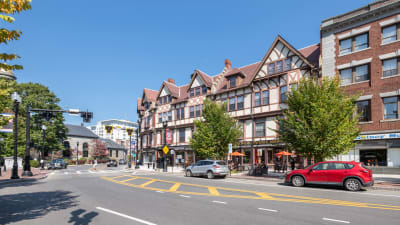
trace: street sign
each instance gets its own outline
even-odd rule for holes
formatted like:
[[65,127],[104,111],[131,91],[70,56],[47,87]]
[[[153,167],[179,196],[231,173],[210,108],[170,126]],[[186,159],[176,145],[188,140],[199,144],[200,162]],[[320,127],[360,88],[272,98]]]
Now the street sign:
[[167,129],[166,132],[166,140],[168,144],[171,144],[172,140],[172,131],[169,129]]
[[175,154],[174,150],[172,150],[171,149],[170,154],[174,155],[172,154]]
[[134,141],[135,140],[131,141],[131,145],[135,145],[137,143]]
[[229,143],[228,148],[229,146],[229,153],[232,153],[232,143]]
[[163,146],[165,147],[162,149],[165,154],[166,154],[170,151],[169,150],[167,146]]
[[132,134],[134,130],[131,128],[126,128],[126,129],[128,136],[132,136]]
[[105,125],[105,129],[107,134],[111,134],[113,129],[113,126],[111,125]]

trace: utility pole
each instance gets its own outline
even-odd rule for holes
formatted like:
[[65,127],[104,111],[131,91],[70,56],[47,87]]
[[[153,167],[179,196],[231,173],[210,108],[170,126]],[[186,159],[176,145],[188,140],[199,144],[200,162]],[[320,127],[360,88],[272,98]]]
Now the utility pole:
[[131,168],[132,164],[131,166],[132,162],[132,147],[131,149],[132,142],[131,138],[134,130],[132,129],[134,128],[127,128],[126,130],[129,137],[129,162],[128,168]]

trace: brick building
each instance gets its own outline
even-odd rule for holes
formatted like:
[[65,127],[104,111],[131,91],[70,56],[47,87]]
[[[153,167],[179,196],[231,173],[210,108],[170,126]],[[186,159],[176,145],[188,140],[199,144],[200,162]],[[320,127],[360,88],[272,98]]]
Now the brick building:
[[357,138],[360,142],[346,155],[338,156],[342,160],[354,160],[363,162],[369,165],[374,165],[394,167],[400,167],[400,121],[399,114],[400,76],[400,0],[381,0],[347,13],[330,18],[322,21],[321,30],[321,44],[322,76],[334,77],[340,75],[341,83],[346,93],[360,95],[356,103],[361,114],[359,125],[362,130],[361,136]]

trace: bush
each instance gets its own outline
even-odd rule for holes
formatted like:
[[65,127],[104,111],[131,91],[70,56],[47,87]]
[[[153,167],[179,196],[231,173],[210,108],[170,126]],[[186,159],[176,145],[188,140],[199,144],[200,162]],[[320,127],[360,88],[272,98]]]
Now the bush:
[[31,167],[38,168],[40,165],[39,161],[35,160],[30,160],[30,163]]

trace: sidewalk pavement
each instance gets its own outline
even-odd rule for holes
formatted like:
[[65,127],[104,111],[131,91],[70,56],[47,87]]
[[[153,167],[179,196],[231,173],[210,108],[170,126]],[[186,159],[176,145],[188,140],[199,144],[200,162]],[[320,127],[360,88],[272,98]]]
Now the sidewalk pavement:
[[5,184],[13,183],[17,182],[21,182],[29,180],[36,180],[46,178],[48,174],[47,170],[41,170],[38,168],[33,168],[32,166],[31,170],[33,174],[34,175],[29,177],[27,176],[22,176],[23,169],[21,167],[18,171],[18,174],[20,178],[21,179],[10,179],[12,172],[12,168],[6,170],[8,171],[5,172],[2,167],[1,173],[2,171],[2,176],[0,176],[0,185]]

